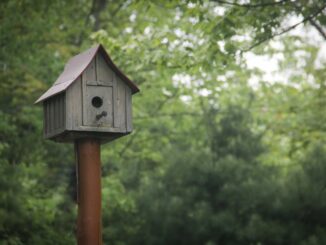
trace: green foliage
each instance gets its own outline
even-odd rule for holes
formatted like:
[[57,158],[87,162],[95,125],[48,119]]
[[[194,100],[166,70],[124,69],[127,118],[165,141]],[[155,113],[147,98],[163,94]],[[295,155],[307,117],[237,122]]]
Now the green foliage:
[[[273,244],[326,245],[326,211],[325,178],[326,172],[325,125],[326,115],[325,62],[320,58],[321,44],[315,37],[325,26],[324,1],[226,1],[212,0],[192,1],[122,1],[96,0],[67,1],[13,0],[0,3],[0,233],[0,244],[74,244],[76,230],[75,171],[72,147],[42,140],[42,108],[32,105],[36,98],[54,82],[68,58],[95,43],[101,42],[121,69],[140,86],[141,90],[133,99],[134,133],[102,147],[103,244],[258,244]],[[283,81],[270,82],[264,75],[265,71],[247,65],[247,55],[264,55],[272,60],[280,56],[277,73],[284,75]],[[299,23],[302,19],[307,32],[316,33],[308,37],[289,32],[293,19]],[[249,83],[254,78],[259,81],[254,86]]]

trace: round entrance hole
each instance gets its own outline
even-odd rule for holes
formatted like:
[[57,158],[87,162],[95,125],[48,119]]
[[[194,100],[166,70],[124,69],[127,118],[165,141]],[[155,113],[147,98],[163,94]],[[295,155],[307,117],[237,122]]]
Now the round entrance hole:
[[103,104],[103,102],[102,98],[101,98],[97,96],[96,96],[92,98],[92,105],[97,108],[100,108]]

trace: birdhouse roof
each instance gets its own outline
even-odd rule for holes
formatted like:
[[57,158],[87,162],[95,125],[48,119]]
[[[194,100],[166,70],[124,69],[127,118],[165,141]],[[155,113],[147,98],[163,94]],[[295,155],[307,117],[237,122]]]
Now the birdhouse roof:
[[78,78],[91,62],[99,51],[103,56],[107,63],[116,74],[130,87],[133,94],[139,92],[139,89],[136,84],[129,79],[113,62],[108,54],[102,45],[99,44],[71,58],[65,66],[64,70],[57,79],[53,85],[34,103],[38,103],[63,91],[64,91]]

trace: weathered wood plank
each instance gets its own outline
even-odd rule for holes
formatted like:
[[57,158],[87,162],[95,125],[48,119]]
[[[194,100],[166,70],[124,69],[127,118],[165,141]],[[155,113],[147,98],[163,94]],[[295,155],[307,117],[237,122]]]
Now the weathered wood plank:
[[61,106],[62,94],[60,94],[59,96],[58,94],[57,101],[57,129],[60,129],[61,127],[61,112],[62,114]]
[[81,113],[82,111],[82,125],[87,125],[88,121],[88,113],[87,111],[89,107],[89,101],[87,101],[87,82],[90,81],[96,81],[96,63],[95,65],[96,59],[93,59],[92,61],[86,69],[82,74],[82,108]]
[[125,103],[126,109],[126,130],[127,132],[131,132],[132,130],[132,96],[131,89],[127,86],[125,86],[126,92],[126,105]]
[[114,122],[113,123],[113,127],[119,128],[119,122],[117,114],[118,116],[118,87],[117,83],[118,83],[116,74],[114,74],[113,83],[113,118]]
[[48,117],[47,104],[45,101],[43,104],[43,114],[44,118],[43,123],[43,135],[45,135],[45,137],[48,131]]
[[50,119],[51,126],[50,131],[51,132],[55,130],[55,111],[54,104],[55,106],[53,99],[51,99],[50,102],[50,110],[51,114]]
[[59,96],[57,95],[53,97],[53,101],[54,113],[54,130],[58,129],[59,127],[59,113],[60,115],[59,106]]
[[49,108],[50,116],[49,123],[50,129],[49,127],[49,132],[50,134],[53,130],[54,132],[55,126],[55,118],[54,120],[55,114],[54,102],[53,98],[50,98],[48,102],[49,102]]
[[[92,126],[81,126],[77,128],[78,131],[93,132],[106,132],[117,133],[121,133],[121,131],[120,128],[109,127],[105,126],[100,126],[96,127]],[[126,133],[127,132],[122,132],[122,133]]]
[[65,91],[64,95],[62,107],[63,111],[63,116],[62,123],[63,121],[62,129],[65,130],[66,128],[66,93]]
[[96,75],[96,63],[95,65],[96,60],[94,58],[94,61],[93,59],[85,70],[82,75],[83,75],[83,79],[86,81],[95,81],[97,80]]
[[116,112],[114,116],[116,121],[115,124],[118,128],[120,128],[122,132],[125,132],[126,130],[126,126],[125,122],[126,114],[125,102],[126,102],[125,96],[126,96],[125,86],[123,82],[117,77],[117,82],[116,87],[117,87],[116,91],[115,110]]
[[82,124],[82,90],[81,77],[80,77],[67,89],[66,94],[66,119],[65,117],[66,125],[66,129],[69,130],[74,130],[74,129]]
[[64,93],[62,93],[60,97],[59,104],[59,108],[60,112],[59,117],[59,127],[60,129],[63,128],[64,112],[63,104],[64,100]]
[[63,129],[64,131],[65,127],[65,92],[59,95],[59,116],[58,114],[59,118],[59,123],[58,127],[59,129]]
[[113,86],[113,82],[105,82],[97,80],[98,81],[86,81],[86,85],[97,86],[111,86],[111,87]]
[[112,86],[115,75],[114,73],[105,60],[101,54],[100,53],[96,55],[96,65],[97,77],[98,85],[107,86]]

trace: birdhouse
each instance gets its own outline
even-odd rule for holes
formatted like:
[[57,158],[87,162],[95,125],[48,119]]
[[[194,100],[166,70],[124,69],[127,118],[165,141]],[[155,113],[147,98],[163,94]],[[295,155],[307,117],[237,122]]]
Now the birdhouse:
[[64,68],[64,70],[55,82],[35,103],[43,102],[44,118],[44,137],[53,140],[60,142],[70,142],[82,138],[90,137],[99,139],[103,142],[107,142],[132,132],[132,95],[139,91],[138,87],[127,76],[123,74],[113,62],[101,44],[90,49],[71,58]]

